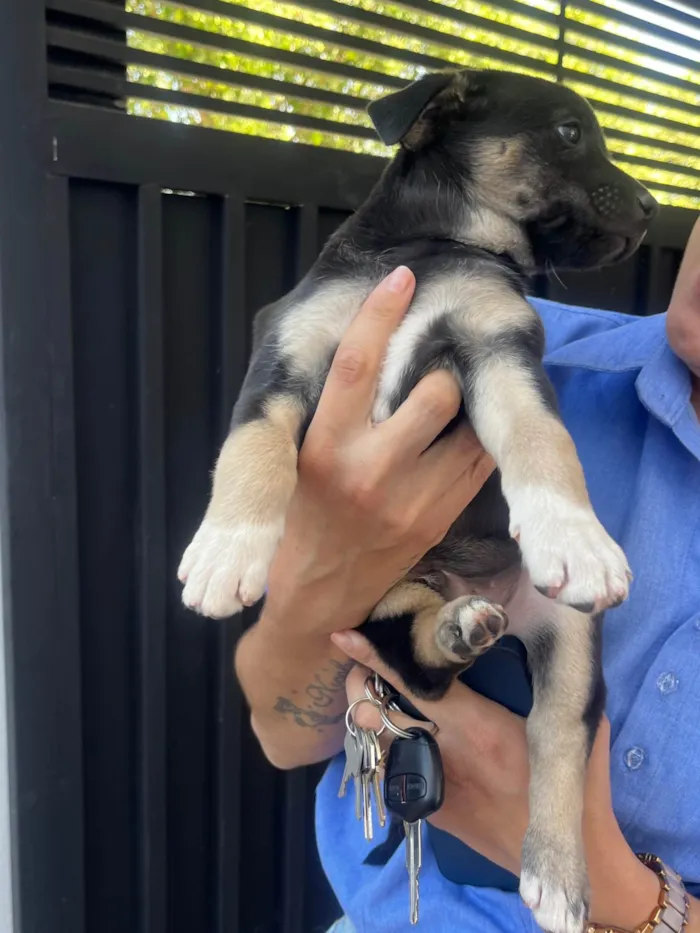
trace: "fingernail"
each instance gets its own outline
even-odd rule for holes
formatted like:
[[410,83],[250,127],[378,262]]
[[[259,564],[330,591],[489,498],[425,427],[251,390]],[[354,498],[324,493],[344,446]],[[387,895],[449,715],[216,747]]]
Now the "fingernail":
[[400,293],[407,289],[411,281],[412,276],[410,270],[405,266],[398,266],[385,280],[385,287],[389,292]]
[[351,654],[357,651],[360,645],[360,640],[354,632],[344,631],[331,634],[331,640],[335,645],[347,654]]

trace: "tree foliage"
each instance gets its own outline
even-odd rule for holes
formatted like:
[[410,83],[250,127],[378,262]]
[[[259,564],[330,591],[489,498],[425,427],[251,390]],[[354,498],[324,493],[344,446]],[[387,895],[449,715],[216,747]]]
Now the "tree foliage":
[[[377,141],[351,135],[343,129],[369,125],[364,103],[388,91],[380,75],[413,80],[427,69],[405,58],[400,53],[420,54],[463,67],[502,68],[555,79],[558,52],[551,41],[558,36],[558,23],[536,18],[536,9],[558,14],[560,5],[552,0],[527,0],[534,13],[517,12],[477,0],[437,0],[432,16],[401,3],[378,0],[341,0],[348,9],[347,17],[332,16],[311,6],[273,0],[229,0],[231,16],[223,16],[160,0],[127,0],[127,9],[144,17],[143,30],[129,31],[130,47],[183,60],[183,71],[131,64],[129,79],[142,87],[128,103],[133,114],[213,127],[225,130],[385,156],[389,151]],[[692,47],[680,35],[676,44],[657,38],[653,24],[633,26],[615,20],[609,9],[619,6],[619,0],[600,0],[600,14],[577,8],[574,1],[567,6],[566,52],[563,61],[567,83],[591,100],[605,128],[634,136],[634,140],[611,136],[609,146],[619,163],[653,188],[655,183],[699,191],[697,196],[661,190],[655,192],[663,202],[700,209],[700,67]],[[250,44],[244,53],[148,32],[149,17]],[[204,97],[201,106],[185,107],[149,100],[147,86],[173,89]],[[214,101],[226,101],[289,115],[286,122],[218,113]],[[239,14],[241,6],[287,20],[290,28],[270,28],[246,22]],[[304,98],[302,88],[318,88],[355,98],[346,107]],[[299,97],[281,87],[279,93],[244,86],[246,74],[300,87]],[[314,67],[315,59],[358,68],[357,79],[330,73]],[[188,60],[220,69],[221,80],[208,80],[186,73]],[[353,18],[353,8],[385,16],[397,24],[395,30]],[[319,118],[336,124],[333,133],[295,125],[296,115]],[[382,45],[382,55],[343,45],[343,35]],[[330,35],[322,40],[295,33],[295,22],[327,30]],[[278,59],[276,50],[304,55],[309,63],[301,68]],[[687,67],[658,57],[659,48],[687,58]],[[420,37],[401,31],[402,22],[432,30]],[[645,119],[648,114],[676,122],[678,128],[663,128]],[[450,15],[456,9],[476,17],[465,24]],[[698,155],[667,149],[665,142],[696,150]],[[517,65],[500,57],[503,52],[521,56]],[[664,167],[625,161],[627,157],[661,163]],[[454,38],[479,44],[478,54],[469,46],[453,42]],[[592,60],[585,50],[601,53],[606,59]],[[683,88],[668,82],[668,77],[684,80]],[[662,101],[642,97],[639,92],[666,99]],[[634,49],[624,44],[625,39],[640,44]],[[646,69],[644,76],[630,66]],[[362,69],[373,73],[363,80]],[[609,110],[623,107],[629,114]]]

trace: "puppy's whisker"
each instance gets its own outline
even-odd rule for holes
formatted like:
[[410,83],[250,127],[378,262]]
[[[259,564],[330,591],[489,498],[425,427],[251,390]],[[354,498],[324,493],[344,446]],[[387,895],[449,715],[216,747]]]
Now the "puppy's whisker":
[[546,266],[546,270],[548,277],[553,278],[559,283],[564,290],[568,290],[568,286],[562,280],[553,264],[547,259]]

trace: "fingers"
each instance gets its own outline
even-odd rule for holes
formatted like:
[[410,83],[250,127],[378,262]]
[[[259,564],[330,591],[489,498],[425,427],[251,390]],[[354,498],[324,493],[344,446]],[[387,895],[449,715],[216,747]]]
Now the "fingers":
[[319,403],[315,419],[323,419],[326,430],[342,435],[349,425],[365,424],[370,415],[375,395],[377,379],[390,338],[409,306],[415,286],[414,275],[406,266],[400,266],[384,279],[368,298],[345,334],[335,354]]
[[397,459],[401,460],[408,456],[414,456],[423,452],[458,413],[461,401],[461,392],[453,376],[445,371],[435,371],[421,380],[390,419],[380,426],[380,430],[390,439]]
[[495,468],[495,463],[485,451],[473,430],[465,424],[460,424],[447,436],[439,440],[420,456],[420,469],[426,477],[432,475],[436,477],[436,481],[443,483],[446,492],[449,484],[461,481],[467,482],[470,478],[481,486]]

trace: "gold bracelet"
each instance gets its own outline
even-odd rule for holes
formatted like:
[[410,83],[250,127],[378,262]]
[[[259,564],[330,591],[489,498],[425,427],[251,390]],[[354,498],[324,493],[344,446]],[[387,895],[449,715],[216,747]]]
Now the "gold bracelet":
[[[633,933],[682,933],[688,921],[689,901],[681,878],[657,856],[646,853],[636,855],[642,863],[656,874],[660,883],[658,902],[648,920],[636,927]],[[593,924],[587,927],[586,933],[631,933],[612,926]]]

